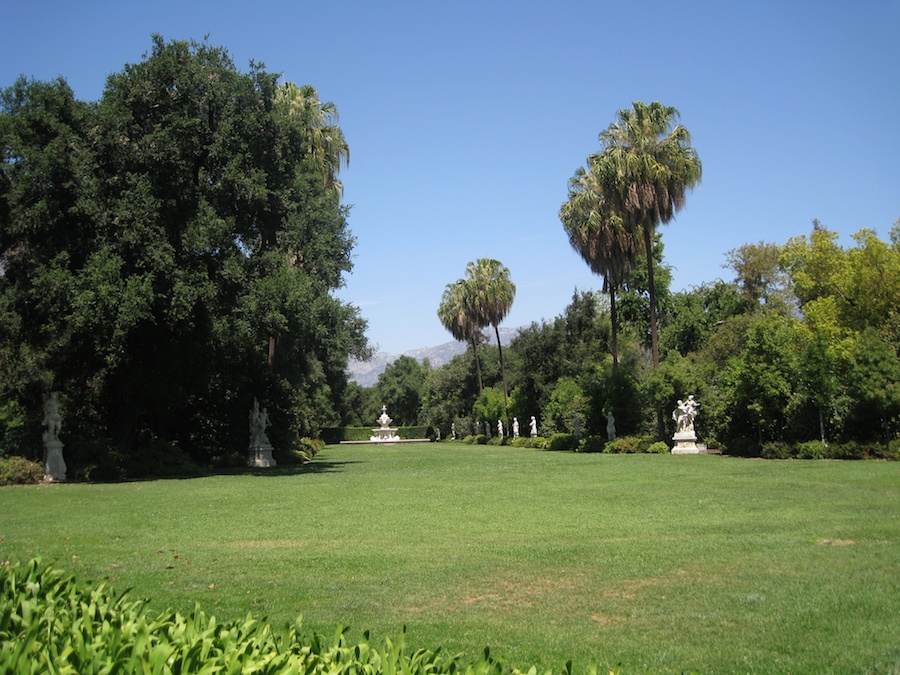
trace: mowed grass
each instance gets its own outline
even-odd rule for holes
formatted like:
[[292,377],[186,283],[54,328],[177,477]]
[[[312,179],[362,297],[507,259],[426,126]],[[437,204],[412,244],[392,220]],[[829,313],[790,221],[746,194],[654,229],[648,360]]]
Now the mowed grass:
[[283,624],[303,613],[306,628],[331,635],[338,624],[351,625],[353,637],[370,628],[373,639],[396,636],[407,625],[409,643],[477,656],[486,646],[515,665],[560,669],[571,658],[577,671],[594,659],[602,666],[622,664],[627,672],[900,672],[900,462],[761,461],[714,456],[592,455],[443,443],[393,446],[329,446],[307,467],[185,479],[112,484],[70,484],[0,489],[0,556],[7,560],[41,556],[85,580],[114,579],[112,587],[149,599],[152,608],[192,608],[195,602],[222,619],[253,614]]

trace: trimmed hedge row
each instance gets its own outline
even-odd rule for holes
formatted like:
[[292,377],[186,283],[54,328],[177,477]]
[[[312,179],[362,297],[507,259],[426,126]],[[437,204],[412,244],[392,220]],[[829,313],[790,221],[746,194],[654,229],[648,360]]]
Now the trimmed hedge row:
[[873,442],[863,443],[852,441],[841,443],[824,443],[820,441],[810,441],[791,444],[782,442],[772,442],[764,444],[760,450],[760,456],[769,459],[883,459],[900,461],[900,440],[893,440],[888,443]]
[[[342,441],[368,441],[373,434],[373,427],[350,427],[324,428],[320,430],[319,437],[327,444],[336,444]],[[429,426],[399,426],[396,434],[402,439],[430,439],[434,437],[434,429]]]
[[572,434],[566,433],[557,433],[548,438],[540,437],[533,437],[503,438],[493,437],[489,439],[483,435],[468,436],[462,439],[463,443],[484,445],[505,446],[510,446],[522,448],[533,448],[554,451],[595,452],[612,453],[667,453],[671,450],[666,443],[661,441],[654,442],[648,437],[621,437],[609,442],[605,437],[597,436],[590,436],[579,438]]
[[[115,596],[103,581],[92,587],[79,585],[72,575],[67,576],[35,559],[24,564],[0,563],[0,672],[75,675],[83,673],[141,673],[167,675],[177,673],[297,673],[312,675],[524,675],[519,670],[490,655],[486,648],[481,658],[472,664],[461,663],[461,657],[445,655],[439,650],[408,649],[403,632],[396,641],[385,639],[382,646],[369,645],[369,633],[364,633],[364,641],[352,646],[346,638],[347,628],[339,627],[330,641],[317,634],[301,635],[301,619],[280,630],[249,615],[243,620],[221,622],[197,607],[185,614],[168,610],[156,615],[147,611],[145,601],[130,601],[124,593]],[[587,672],[597,674],[597,664],[590,664]],[[571,675],[571,661],[564,670]],[[538,675],[535,667],[527,675]]]

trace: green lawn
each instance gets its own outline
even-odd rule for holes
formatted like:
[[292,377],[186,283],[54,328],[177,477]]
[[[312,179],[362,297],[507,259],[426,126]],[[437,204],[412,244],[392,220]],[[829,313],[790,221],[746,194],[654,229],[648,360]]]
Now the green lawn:
[[249,612],[282,624],[303,613],[305,626],[331,635],[337,624],[351,624],[353,636],[371,628],[374,639],[397,635],[406,624],[409,643],[475,655],[485,647],[523,668],[534,663],[559,670],[568,658],[581,670],[593,657],[601,666],[622,664],[627,672],[699,670],[706,672],[900,672],[900,462],[779,462],[710,456],[590,455],[443,443],[393,446],[329,446],[308,467],[186,479],[113,484],[75,484],[0,488],[0,555],[4,560],[38,556],[86,579],[114,578],[114,586],[150,600],[152,607],[191,608],[196,601],[220,618],[237,618]]

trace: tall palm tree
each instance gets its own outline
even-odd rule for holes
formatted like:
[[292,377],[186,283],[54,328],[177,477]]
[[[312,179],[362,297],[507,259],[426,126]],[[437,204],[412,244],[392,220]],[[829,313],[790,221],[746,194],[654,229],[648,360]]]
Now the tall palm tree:
[[620,286],[630,278],[638,251],[640,240],[625,224],[621,216],[611,210],[604,197],[596,175],[593,171],[580,167],[569,181],[568,201],[561,206],[559,216],[571,244],[593,271],[604,278],[603,291],[609,293],[611,326],[611,351],[614,368],[618,366],[618,350],[617,341],[618,325],[616,303],[616,293]]
[[648,104],[634,101],[632,109],[618,110],[616,121],[600,134],[601,151],[590,158],[591,171],[596,175],[602,193],[613,211],[621,216],[626,226],[635,234],[642,234],[648,265],[652,354],[654,367],[659,365],[657,316],[652,251],[657,224],[669,222],[684,205],[686,192],[700,182],[702,171],[700,159],[692,146],[689,132],[682,124],[675,124],[680,115],[677,109],[655,102]]
[[438,316],[442,324],[457,341],[469,342],[472,346],[478,379],[479,391],[483,391],[483,381],[477,349],[478,340],[481,334],[480,330],[467,306],[468,291],[466,282],[462,279],[446,286],[438,310]]
[[494,259],[482,258],[467,264],[465,281],[467,285],[467,304],[479,329],[492,325],[497,338],[506,405],[508,409],[508,391],[505,366],[499,332],[499,325],[508,313],[514,300],[516,289],[515,284],[511,281],[509,269]]
[[334,187],[341,194],[343,189],[337,175],[342,167],[349,164],[349,147],[338,124],[339,115],[336,105],[331,101],[324,102],[320,101],[317,90],[311,85],[298,86],[290,81],[278,87],[276,94],[276,105],[281,112],[294,120],[300,125],[305,151],[321,174],[325,185]]
[[[303,155],[311,160],[315,169],[321,175],[324,186],[335,190],[338,196],[342,195],[343,187],[337,176],[341,168],[349,163],[349,147],[338,124],[338,111],[334,103],[320,101],[317,90],[309,84],[299,86],[291,81],[278,86],[275,93],[274,108],[275,114],[288,122],[288,127],[292,133],[298,134]],[[273,371],[278,337],[271,335],[269,339],[268,362],[269,370]],[[276,237],[274,229],[263,235],[263,246],[275,245]],[[292,267],[301,258],[296,251],[288,250],[287,257]]]

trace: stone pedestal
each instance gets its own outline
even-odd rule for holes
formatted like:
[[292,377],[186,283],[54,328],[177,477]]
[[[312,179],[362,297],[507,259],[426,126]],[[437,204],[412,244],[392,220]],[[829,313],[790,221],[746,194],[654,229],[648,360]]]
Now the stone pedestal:
[[690,431],[678,432],[673,436],[673,441],[675,441],[675,445],[671,451],[672,454],[701,454],[701,448],[697,443],[697,437],[695,431],[691,430]]
[[44,480],[51,482],[59,482],[66,481],[66,473],[67,469],[62,452],[64,444],[58,440],[44,440],[44,459],[45,473]]
[[258,443],[260,444],[251,445],[249,451],[249,465],[252,467],[268,468],[276,466],[276,462],[272,456],[273,446],[267,443]]

